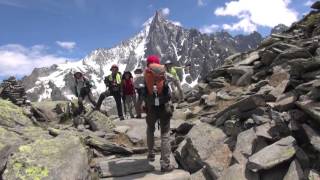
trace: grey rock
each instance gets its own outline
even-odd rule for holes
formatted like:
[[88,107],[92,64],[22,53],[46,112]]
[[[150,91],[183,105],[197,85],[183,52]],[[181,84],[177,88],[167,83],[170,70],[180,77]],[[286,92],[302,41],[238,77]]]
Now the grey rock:
[[251,82],[251,78],[253,74],[253,67],[251,66],[237,66],[235,67],[228,68],[228,74],[229,72],[232,77],[231,85],[244,86],[249,85]]
[[233,157],[241,164],[246,162],[242,162],[244,158],[236,156],[240,154],[246,158],[247,158],[253,154],[255,146],[255,142],[257,139],[257,137],[253,128],[250,129],[245,131],[244,131],[239,134],[237,138],[237,144],[236,142],[235,152],[237,152],[239,153],[235,153],[234,152]]
[[[154,162],[149,162],[146,156],[137,156],[120,158],[112,159],[107,160],[98,162],[97,167],[99,173],[101,178],[116,177],[121,177],[140,173],[151,172],[156,171],[154,170],[160,171],[160,157],[161,156],[157,155]],[[171,159],[171,163],[176,167],[177,167],[177,165],[172,155]]]
[[191,173],[195,173],[196,172],[204,167],[208,171],[210,176],[219,177],[221,174],[228,166],[231,161],[231,152],[227,145],[223,143],[226,137],[223,131],[208,124],[204,123],[199,123],[194,126],[189,133],[186,138],[179,146],[175,153],[175,157],[179,163],[183,168]]
[[275,166],[280,164],[288,160],[294,156],[296,151],[295,148],[296,141],[293,137],[289,136],[287,137],[282,139],[278,141],[271,145],[264,148],[258,152],[252,155],[249,159],[247,166],[249,169],[255,172],[264,169],[270,169]]
[[290,165],[290,166],[286,175],[285,176],[283,180],[298,180],[305,179],[303,171],[298,161],[296,160],[294,160]]
[[310,141],[310,142],[315,149],[319,152],[320,152],[320,136],[316,131],[306,124],[303,124],[302,126],[308,137]]
[[276,88],[272,90],[269,94],[271,95],[276,99],[285,92],[286,89],[289,83],[289,80],[285,80],[283,81],[282,81],[279,85],[275,87]]
[[270,131],[272,127],[270,123],[267,123],[263,124],[257,127],[255,127],[255,132],[257,136],[266,138],[267,139],[273,139],[272,134],[271,136]]
[[270,50],[265,50],[267,51],[262,51],[260,57],[261,55],[261,62],[265,65],[270,65],[277,56],[278,54]]
[[282,53],[278,55],[271,65],[272,66],[276,66],[284,63],[288,63],[291,60],[299,58],[305,58],[307,59],[312,57],[312,56],[308,50],[301,48],[296,48],[294,47],[286,50]]
[[205,169],[202,169],[200,170],[195,173],[191,174],[190,180],[207,180],[211,178],[207,176],[208,172],[207,173]]
[[131,128],[128,126],[118,126],[116,127],[112,130],[116,133],[126,134],[125,133]]
[[190,178],[190,173],[187,172],[179,169],[177,169],[167,173],[162,173],[158,171],[143,173],[136,174],[122,177],[103,178],[101,180],[141,180],[189,180]]
[[320,179],[320,173],[314,170],[310,170],[308,177],[309,180],[316,180]]
[[235,164],[231,166],[230,166],[223,174],[218,180],[259,180],[259,175],[256,173],[252,172],[247,169],[246,168],[245,164]]
[[247,112],[255,109],[260,106],[264,106],[265,105],[265,101],[263,97],[260,95],[252,95],[237,102],[233,104],[224,110],[215,115],[211,123],[213,123],[218,126],[222,125],[227,120],[232,116],[237,115],[239,116],[242,112]]
[[2,175],[3,179],[46,179],[50,180],[63,179],[78,179],[83,180],[88,178],[89,167],[88,162],[88,157],[86,149],[82,144],[79,137],[74,136],[69,134],[50,139],[43,139],[41,138],[29,144],[23,145],[19,147],[19,151],[14,153],[14,155],[9,158],[6,169]]
[[224,90],[223,89],[217,92],[217,98],[223,100],[231,100],[235,99],[235,97],[230,95]]
[[295,105],[296,99],[297,101],[297,97],[294,93],[290,92],[285,94],[284,94],[278,97],[276,102],[274,104],[274,108],[277,110],[282,111],[286,111],[293,108]]
[[319,111],[320,104],[319,102],[315,102],[310,100],[305,100],[307,101],[297,101],[296,104],[299,108],[301,108],[304,112],[312,117],[316,122],[320,122],[320,109]]
[[254,62],[260,58],[259,53],[258,51],[253,51],[255,52],[250,53],[247,58],[243,60],[238,63],[234,64],[237,65],[250,65]]
[[86,144],[91,147],[94,148],[103,154],[106,155],[118,154],[123,155],[129,155],[133,154],[133,153],[132,149],[112,143],[102,138],[96,137],[88,137],[85,141]]

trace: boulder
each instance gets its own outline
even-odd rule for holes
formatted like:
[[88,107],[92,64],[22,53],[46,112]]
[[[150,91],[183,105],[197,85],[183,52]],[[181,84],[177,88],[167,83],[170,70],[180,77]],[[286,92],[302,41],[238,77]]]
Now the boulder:
[[283,81],[272,90],[269,94],[271,95],[276,99],[285,92],[286,89],[289,83],[289,80],[285,80]]
[[22,108],[15,105],[11,102],[6,100],[0,99],[0,125],[7,127],[15,128],[17,126],[29,126],[33,124],[31,120],[25,115],[24,116],[23,110]]
[[128,126],[118,126],[116,127],[112,130],[116,133],[126,134],[125,133],[131,128]]
[[255,52],[250,53],[247,58],[235,64],[238,65],[250,65],[257,60],[260,59],[259,52],[257,51],[253,51]]
[[250,157],[247,166],[252,171],[256,172],[263,169],[270,169],[290,159],[294,156],[296,151],[295,147],[296,145],[296,141],[292,136],[288,136],[288,137],[282,139],[264,148]]
[[209,81],[209,86],[212,88],[221,88],[225,87],[228,83],[226,81],[224,77],[220,77]]
[[297,100],[297,96],[294,93],[290,92],[279,96],[277,99],[277,100],[273,105],[273,107],[277,110],[282,111],[286,111],[290,109],[294,108],[296,100]]
[[305,58],[307,59],[312,57],[312,56],[308,50],[303,48],[298,48],[295,47],[288,49],[283,52],[276,57],[276,58],[271,65],[272,67],[286,63],[287,63],[291,60],[299,58]]
[[298,161],[296,160],[294,160],[290,165],[290,166],[286,175],[285,176],[283,180],[298,180],[305,179],[303,171]]
[[207,176],[208,172],[207,173],[205,169],[202,169],[200,170],[195,173],[191,174],[190,180],[206,180],[211,178]]
[[282,84],[282,82],[290,79],[290,74],[286,71],[282,69],[278,69],[280,70],[275,70],[278,72],[273,73],[270,78],[269,80],[269,84],[274,87],[276,87],[281,84]]
[[237,102],[228,107],[222,111],[216,114],[210,123],[213,123],[218,126],[222,125],[227,120],[232,116],[237,115],[239,116],[242,113],[251,111],[256,109],[257,107],[266,105],[265,104],[265,101],[262,95],[252,95]]
[[231,152],[228,146],[224,142],[226,136],[221,129],[217,128],[205,123],[199,123],[194,126],[189,133],[186,138],[179,146],[175,153],[175,157],[179,163],[183,168],[191,173],[194,173],[201,169],[205,166],[210,176],[219,177],[224,170],[229,166],[232,157]]
[[310,116],[318,123],[320,123],[320,104],[319,102],[315,102],[311,100],[306,100],[304,101],[297,101],[296,104],[299,108],[301,108],[304,112]]
[[54,180],[59,179],[64,180],[75,179],[84,180],[88,178],[88,161],[87,152],[85,148],[81,143],[80,138],[70,135],[66,136],[59,136],[55,138],[51,139],[38,139],[34,142],[26,145],[22,145],[18,148],[18,152],[14,153],[14,155],[10,157],[8,162],[7,167],[3,174],[3,179],[43,179]]
[[141,180],[185,180],[190,179],[190,173],[187,172],[179,169],[177,169],[167,173],[162,173],[157,171],[153,172],[141,173],[127,176],[123,177],[105,178],[100,179],[102,180]]
[[309,180],[319,180],[320,178],[320,173],[318,173],[318,172],[314,170],[310,170],[308,177]]
[[113,143],[110,142],[102,138],[96,137],[88,137],[85,141],[86,144],[91,147],[94,148],[103,154],[106,155],[118,154],[123,155],[129,155],[133,154],[133,153],[132,149]]
[[85,115],[85,119],[88,124],[90,125],[91,129],[91,130],[96,131],[103,131],[107,133],[113,132],[112,131],[112,130],[115,126],[113,121],[108,117],[99,111],[90,111]]
[[233,152],[233,156],[240,164],[242,163],[246,164],[246,159],[254,153],[255,143],[255,142],[257,139],[257,137],[253,128],[249,129],[240,133],[237,138],[237,141],[234,153]]
[[246,169],[246,168],[245,164],[235,164],[226,169],[226,170],[223,174],[218,180],[259,180],[259,175],[256,173],[250,171]]
[[277,56],[278,54],[270,50],[265,50],[267,51],[262,51],[261,54],[261,62],[265,65],[270,65]]
[[311,145],[319,152],[320,152],[320,136],[316,131],[306,124],[303,124],[302,126],[309,139]]
[[[101,178],[116,177],[120,177],[141,173],[152,172],[156,170],[160,172],[160,155],[157,155],[154,162],[149,162],[146,156],[136,156],[120,158],[112,159],[107,160],[98,162],[97,167],[99,174]],[[172,164],[177,168],[178,166],[175,161],[173,156],[171,156],[171,164]]]
[[232,77],[231,85],[244,86],[249,85],[251,82],[251,78],[253,74],[253,67],[251,66],[238,66],[234,67],[228,68],[228,72]]
[[[145,119],[129,119],[131,120],[127,120],[119,121],[115,122],[115,125],[118,126],[125,126],[129,127],[128,132],[127,130],[126,134],[131,142],[135,144],[144,144],[146,141],[146,135],[147,125],[145,121]],[[155,135],[156,138],[160,138],[160,134],[159,130],[156,130]]]

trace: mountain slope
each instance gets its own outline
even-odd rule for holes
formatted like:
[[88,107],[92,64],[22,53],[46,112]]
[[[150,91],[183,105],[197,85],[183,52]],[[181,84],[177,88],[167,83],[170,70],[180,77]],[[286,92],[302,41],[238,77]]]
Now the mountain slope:
[[94,82],[96,86],[93,92],[96,96],[104,90],[103,78],[111,72],[109,70],[112,64],[118,64],[122,73],[125,70],[131,71],[140,66],[144,66],[144,62],[146,57],[151,54],[158,54],[163,62],[170,59],[177,65],[191,64],[189,71],[184,73],[180,72],[183,82],[192,86],[200,79],[206,75],[211,70],[223,64],[223,60],[230,55],[237,52],[242,52],[258,46],[262,39],[260,33],[254,33],[247,36],[238,36],[234,37],[226,32],[219,32],[211,35],[203,34],[194,29],[186,29],[164,18],[160,12],[157,12],[154,17],[150,18],[144,25],[142,31],[132,38],[121,43],[117,46],[109,49],[96,49],[83,59],[77,62],[69,62],[62,64],[54,65],[48,68],[39,68],[34,70],[30,76],[26,76],[22,81],[26,88],[30,100],[35,101],[40,101],[46,99],[58,100],[69,99],[73,97],[72,89],[73,83],[72,74],[76,71],[81,71]]

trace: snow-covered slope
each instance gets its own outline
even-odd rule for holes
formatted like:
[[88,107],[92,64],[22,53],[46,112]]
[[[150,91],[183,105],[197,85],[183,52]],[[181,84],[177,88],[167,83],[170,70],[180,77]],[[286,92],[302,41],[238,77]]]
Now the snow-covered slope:
[[[61,100],[72,99],[74,96],[72,91],[74,86],[73,73],[77,71],[81,71],[96,84],[93,91],[95,96],[104,91],[105,87],[103,80],[110,72],[110,67],[114,64],[119,65],[121,72],[125,71],[132,71],[139,66],[144,66],[146,56],[152,54],[158,54],[161,58],[162,62],[169,59],[178,65],[191,64],[191,68],[188,72],[180,73],[183,82],[192,86],[208,72],[223,63],[224,58],[234,53],[256,47],[262,39],[260,35],[255,34],[254,38],[245,38],[245,36],[241,38],[233,37],[226,32],[222,32],[210,35],[202,34],[198,31],[194,29],[186,29],[175,23],[167,20],[158,12],[143,25],[142,31],[132,38],[119,44],[118,46],[108,49],[96,49],[83,59],[77,62],[68,62],[56,65],[46,68],[38,68],[34,70],[30,76],[26,76],[22,81],[25,86],[30,100],[35,101],[41,101],[46,99]],[[249,40],[254,39],[254,41]]]

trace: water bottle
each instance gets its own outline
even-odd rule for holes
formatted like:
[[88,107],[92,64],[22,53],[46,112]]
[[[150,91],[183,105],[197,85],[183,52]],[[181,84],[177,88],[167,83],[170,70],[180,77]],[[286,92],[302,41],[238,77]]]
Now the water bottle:
[[158,94],[158,90],[156,85],[153,86],[153,91],[155,98],[155,106],[159,106],[160,104]]

